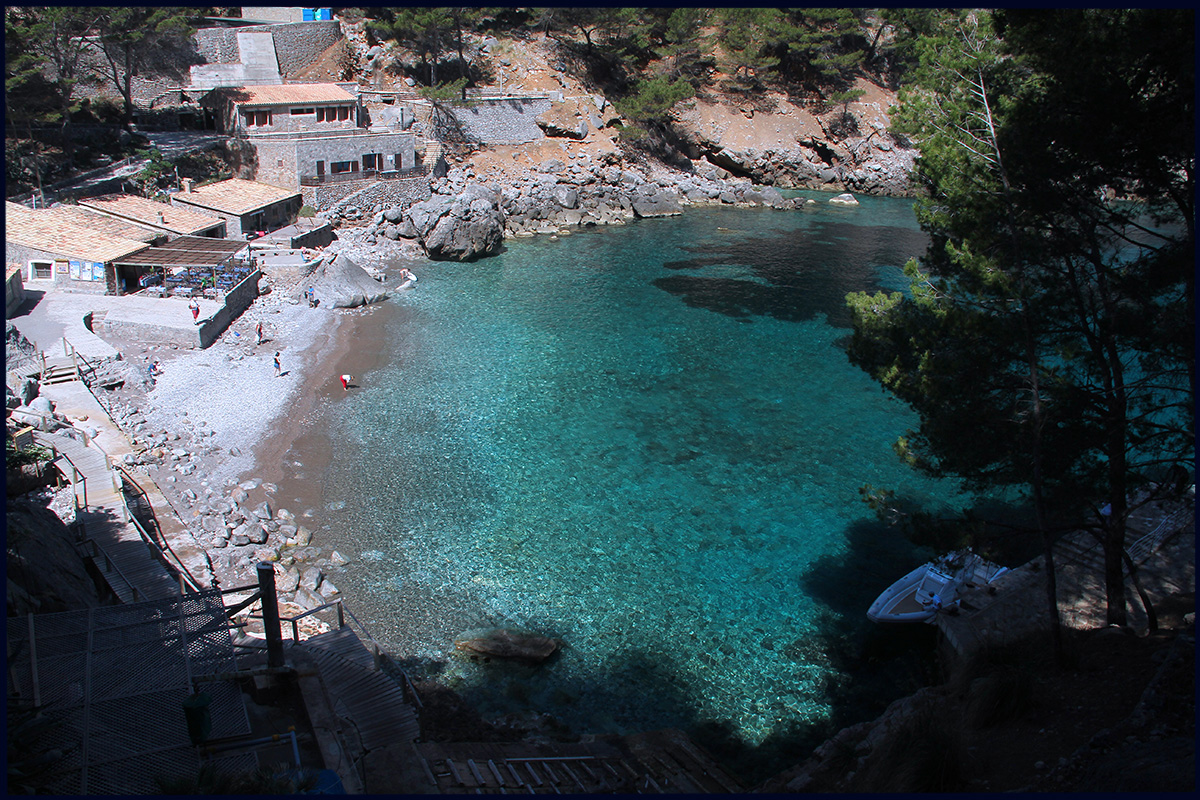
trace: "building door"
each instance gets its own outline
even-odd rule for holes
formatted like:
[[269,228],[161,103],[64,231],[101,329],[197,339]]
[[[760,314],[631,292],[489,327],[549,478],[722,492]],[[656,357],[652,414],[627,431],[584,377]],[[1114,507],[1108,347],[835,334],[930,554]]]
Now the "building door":
[[325,171],[325,162],[322,160],[318,160],[316,163],[316,172],[318,178],[323,178]]

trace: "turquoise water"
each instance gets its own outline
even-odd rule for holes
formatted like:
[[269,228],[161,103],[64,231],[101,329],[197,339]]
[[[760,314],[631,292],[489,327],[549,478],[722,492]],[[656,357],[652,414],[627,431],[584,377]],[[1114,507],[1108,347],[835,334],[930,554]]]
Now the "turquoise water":
[[[377,637],[418,659],[487,714],[547,710],[579,732],[624,732],[713,722],[753,746],[792,725],[824,719],[835,700],[839,666],[821,642],[860,626],[873,595],[922,559],[874,523],[857,490],[865,483],[892,488],[930,508],[958,500],[951,487],[926,480],[900,465],[890,445],[916,418],[848,362],[839,341],[849,334],[843,295],[852,290],[903,287],[899,266],[926,247],[907,201],[867,198],[856,210],[826,206],[804,211],[691,209],[684,216],[550,238],[510,240],[500,256],[469,264],[436,263],[421,270],[419,289],[398,299],[386,325],[390,362],[365,377],[326,422],[337,446],[326,473],[326,525],[316,538],[355,557],[354,570],[336,579]],[[451,656],[453,638],[468,628],[515,626],[564,639],[563,652],[539,668],[473,663]]]

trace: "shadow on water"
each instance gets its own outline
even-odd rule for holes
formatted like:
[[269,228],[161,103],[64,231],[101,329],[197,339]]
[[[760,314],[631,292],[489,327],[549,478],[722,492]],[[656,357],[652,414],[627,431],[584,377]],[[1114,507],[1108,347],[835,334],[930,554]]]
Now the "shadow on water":
[[655,286],[675,296],[691,307],[704,308],[746,322],[763,315],[784,321],[805,321],[823,313],[830,325],[848,328],[851,320],[844,301],[848,292],[879,289],[879,266],[899,266],[909,257],[923,252],[929,239],[922,231],[890,226],[859,226],[841,222],[828,222],[818,231],[790,230],[711,247],[695,248],[696,258],[663,263],[667,270],[700,272],[717,266],[745,268],[746,278],[698,274],[665,276],[654,281]]
[[[636,733],[644,729],[638,723],[648,717],[664,720],[663,726],[683,729],[748,789],[807,759],[813,750],[842,728],[878,717],[893,701],[941,679],[935,660],[936,628],[926,625],[877,626],[868,621],[864,612],[880,591],[931,555],[908,543],[898,531],[871,520],[853,524],[846,532],[847,554],[820,558],[799,579],[802,591],[827,608],[815,634],[770,645],[800,664],[820,664],[825,677],[819,685],[804,688],[802,694],[828,707],[827,716],[817,722],[783,721],[771,736],[756,745],[745,741],[730,722],[709,717],[698,697],[704,689],[665,654],[632,647],[591,674],[604,675],[603,680],[568,683],[548,679],[554,660],[537,667],[497,661],[488,664],[486,686],[444,680],[454,670],[447,662],[408,659],[400,664],[414,677],[436,679],[457,691],[466,703],[491,719],[501,713],[542,714],[566,718],[583,709],[599,728]],[[507,706],[501,711],[493,705],[498,690]],[[777,700],[779,719],[787,719],[788,709]]]

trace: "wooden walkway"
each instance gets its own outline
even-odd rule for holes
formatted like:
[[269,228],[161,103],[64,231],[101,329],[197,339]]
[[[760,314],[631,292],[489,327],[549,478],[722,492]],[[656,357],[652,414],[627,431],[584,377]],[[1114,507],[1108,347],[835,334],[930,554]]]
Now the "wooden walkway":
[[745,791],[738,783],[679,731],[665,730],[608,741],[535,745],[524,743],[420,743],[415,745],[430,785],[442,794],[730,794]]
[[417,711],[406,697],[401,684],[375,667],[373,657],[350,627],[344,627],[303,640],[301,644],[316,662],[333,709],[338,716],[350,723],[360,739],[362,749],[366,752],[397,743],[411,743],[420,737],[420,725]]
[[128,520],[117,474],[112,470],[104,453],[67,436],[34,432],[36,444],[53,449],[56,456],[54,464],[73,486],[79,505],[76,520],[83,543],[80,548],[96,565],[113,591],[124,604],[179,596],[180,584],[160,560],[135,526]]

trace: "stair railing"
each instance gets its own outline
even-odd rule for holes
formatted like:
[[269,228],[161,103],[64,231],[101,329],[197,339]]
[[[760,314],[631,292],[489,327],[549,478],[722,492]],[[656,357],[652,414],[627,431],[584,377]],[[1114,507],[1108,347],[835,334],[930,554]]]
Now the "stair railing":
[[139,521],[129,506],[122,486],[117,487],[127,518],[137,530],[144,541],[153,546],[160,558],[172,569],[178,572],[181,592],[186,593],[188,585],[193,592],[200,592],[206,588],[193,576],[173,549],[162,532],[153,511],[153,507],[145,492],[131,475],[119,464],[114,464],[116,473],[120,476],[117,480],[124,479],[126,485],[131,485],[137,495],[145,501],[158,536],[151,535]]
[[1189,510],[1185,508],[1181,508],[1162,519],[1154,530],[1141,537],[1128,547],[1126,551],[1133,563],[1139,563],[1143,561],[1169,536],[1179,530],[1174,524],[1182,517],[1186,516]]
[[[345,605],[342,598],[330,602],[304,612],[294,617],[280,617],[281,621],[291,622],[294,644],[301,641],[297,621],[326,609],[336,606],[337,610],[339,629],[347,626],[347,616],[354,624],[350,626],[373,654],[374,667],[377,671],[382,670],[384,663],[390,660],[381,644],[371,635],[364,624],[355,617]],[[405,695],[419,709],[424,707],[411,680],[403,669],[391,662],[396,671],[402,676]]]
[[[56,461],[60,459],[66,461],[71,470],[70,482],[73,488],[77,485],[82,485],[83,495],[83,502],[82,507],[85,511],[87,507],[87,477],[74,463],[67,454],[63,453],[54,445],[53,441],[35,435],[34,440],[44,447],[49,447]],[[80,511],[78,493],[75,492],[76,511]]]
[[[95,376],[98,367],[88,359],[71,343],[64,336],[62,339],[63,343],[64,355],[71,356],[76,379],[86,382],[84,375],[85,371],[90,376]],[[82,362],[83,367],[79,366]]]
[[103,557],[106,581],[108,579],[107,573],[115,573],[129,589],[134,602],[138,602],[142,599],[136,585],[126,577],[100,544],[92,538],[82,539],[78,544],[82,546],[91,545],[91,553],[87,554],[93,559]]

